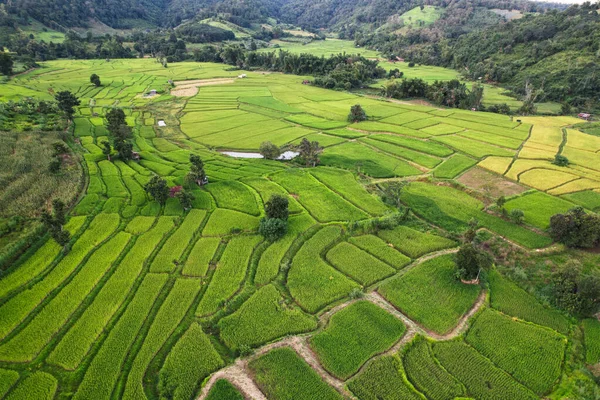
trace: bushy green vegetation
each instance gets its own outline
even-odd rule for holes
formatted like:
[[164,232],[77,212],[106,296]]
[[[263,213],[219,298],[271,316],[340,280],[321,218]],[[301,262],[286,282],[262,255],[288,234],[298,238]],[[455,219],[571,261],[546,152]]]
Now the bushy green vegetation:
[[496,365],[508,372],[517,380],[531,389],[540,396],[550,391],[560,375],[566,341],[565,337],[550,330],[531,324],[515,321],[510,318],[492,310],[485,310],[478,317],[466,336],[466,341],[488,358]]
[[359,301],[343,309],[332,316],[326,328],[321,332],[313,336],[310,343],[318,356],[324,368],[339,378],[346,379],[356,373],[363,364],[374,355],[383,352],[393,345],[404,333],[406,328],[402,322],[379,307],[368,301]]
[[220,320],[219,325],[221,338],[227,346],[235,350],[248,346],[254,347],[286,335],[305,332],[316,329],[317,324],[314,318],[310,317],[293,305],[288,304],[273,285],[267,285],[260,289],[234,313]]
[[194,323],[190,327],[180,339],[169,354],[160,372],[158,386],[161,397],[181,400],[190,399],[196,392],[198,387],[198,383],[212,372],[223,366],[223,361],[212,345],[209,339],[204,333],[199,325]]
[[471,307],[474,303],[480,290],[480,286],[463,284],[455,278],[455,266],[452,256],[448,255],[428,260],[403,275],[391,279],[382,284],[378,290],[387,300],[413,320],[425,328],[438,333],[445,333],[454,327],[458,321]]
[[279,400],[308,400],[315,399],[330,400],[343,398],[337,391],[322,381],[319,375],[290,348],[285,347],[273,350],[248,364],[253,373],[257,383],[262,390],[270,399]]
[[384,356],[374,360],[357,376],[351,380],[348,384],[349,389],[357,396],[361,399],[372,400],[377,400],[381,399],[390,400],[422,400],[426,398],[423,395],[417,392],[407,380],[404,374],[400,360],[393,356]]
[[421,337],[417,337],[405,348],[402,358],[407,377],[417,388],[429,398],[433,400],[451,400],[465,395],[465,387],[461,384],[440,365],[433,355],[430,343],[425,339]]
[[514,380],[509,374],[494,365],[491,361],[463,342],[459,341],[451,341],[449,342],[438,342],[433,345],[433,352],[435,356],[446,370],[464,384],[470,396],[485,399],[529,399],[533,400],[539,398],[534,393]]

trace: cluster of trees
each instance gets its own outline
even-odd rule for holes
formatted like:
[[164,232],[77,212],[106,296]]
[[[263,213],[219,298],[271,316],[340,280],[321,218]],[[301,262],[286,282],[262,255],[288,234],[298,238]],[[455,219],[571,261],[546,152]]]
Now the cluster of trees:
[[594,213],[588,213],[581,207],[576,207],[563,214],[559,213],[551,217],[550,222],[550,235],[556,241],[564,244],[569,247],[578,248],[590,248],[597,247],[600,243],[600,216]]
[[52,201],[53,210],[51,214],[46,210],[42,210],[40,219],[42,223],[49,232],[53,239],[66,250],[71,237],[69,231],[64,229],[64,225],[66,221],[65,214],[65,204],[59,198]]
[[419,78],[411,78],[413,79],[392,80],[388,81],[383,85],[382,92],[382,96],[400,99],[417,97],[421,98],[425,98],[436,104],[454,108],[473,109],[482,110],[483,86],[479,84],[474,84],[470,91],[465,84],[457,80],[443,81],[436,81],[432,84],[428,84],[423,80]]
[[[174,197],[178,199],[183,209],[187,211],[192,208],[195,198],[191,192],[180,186],[173,193],[166,180],[155,174],[146,184],[144,188],[147,194],[161,205],[164,205],[171,194],[174,193]],[[186,175],[185,184],[188,189],[195,185],[202,186],[208,182],[204,168],[204,163],[198,155],[190,154],[190,172]]]
[[75,113],[75,107],[81,104],[80,100],[70,91],[61,91],[55,94],[55,98],[57,105],[58,109],[63,112],[68,121],[72,121],[73,117]]
[[[23,98],[17,101],[0,102],[0,130],[8,131],[14,129],[18,116],[21,123],[25,121],[32,124],[37,129],[44,131],[56,131],[64,129],[64,122],[62,119],[56,102],[37,100],[33,98]],[[23,129],[30,129],[29,126]]]
[[[479,25],[472,19],[477,15],[475,7],[471,9],[470,15],[458,18],[461,14],[451,13],[447,10],[444,17],[429,27],[410,31],[402,35],[376,33],[355,35],[357,44],[377,48],[391,56],[397,55],[414,62],[458,69],[468,78],[501,83],[519,95],[526,96],[526,83],[530,82],[535,88],[544,88],[539,97],[540,101],[550,100],[564,102],[576,108],[591,108],[598,104],[597,94],[600,89],[600,67],[597,61],[598,43],[600,39],[600,20],[599,5],[592,2],[573,6],[565,10],[551,10],[539,15],[529,15],[507,22],[498,20]],[[449,18],[457,19],[455,23],[450,23]]]
[[[119,108],[113,108],[106,113],[107,127],[109,133],[112,141],[112,148],[117,152],[120,159],[126,161],[132,158],[133,146],[131,141],[132,137],[132,129],[126,123],[126,117],[124,111]],[[103,141],[102,144],[103,148],[103,152],[110,161],[111,145],[108,141]]]
[[580,316],[592,316],[597,312],[600,306],[600,274],[594,271],[590,273],[584,273],[582,266],[577,260],[569,260],[561,266],[552,275],[551,280],[553,299],[556,306],[572,314]]
[[214,46],[206,46],[194,51],[194,60],[202,62],[220,62],[246,69],[261,69],[299,75],[312,75],[316,76],[313,83],[318,86],[339,89],[348,89],[361,87],[365,84],[386,76],[386,71],[378,65],[377,60],[370,60],[358,55],[337,54],[326,58],[304,53],[296,54],[281,50],[277,52],[262,52],[248,51],[240,45],[228,45],[221,48]]
[[273,194],[265,204],[265,217],[262,218],[259,225],[259,233],[268,240],[273,241],[277,240],[285,235],[287,231],[288,218],[289,214],[289,202],[287,197],[277,194]]
[[180,27],[176,30],[177,34],[187,42],[196,43],[218,42],[235,39],[235,35],[231,30],[227,30],[206,24],[197,24],[187,24]]
[[48,168],[50,172],[55,174],[59,172],[63,165],[63,158],[69,151],[68,146],[62,142],[54,142],[52,148],[53,146],[52,160],[49,164]]

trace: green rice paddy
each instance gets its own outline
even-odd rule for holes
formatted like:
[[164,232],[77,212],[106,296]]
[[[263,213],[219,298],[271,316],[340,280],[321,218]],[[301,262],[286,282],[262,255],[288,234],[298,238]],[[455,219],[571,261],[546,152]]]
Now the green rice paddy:
[[[14,264],[0,280],[0,398],[149,399],[192,399],[205,392],[208,399],[237,399],[247,395],[236,380],[226,376],[208,388],[207,377],[245,355],[250,380],[270,399],[341,399],[352,394],[361,399],[451,399],[455,397],[517,399],[550,395],[561,377],[566,342],[573,323],[494,271],[489,276],[489,308],[474,317],[462,339],[434,341],[420,336],[402,350],[394,344],[410,342],[408,325],[369,299],[347,302],[374,290],[423,332],[439,335],[451,332],[476,301],[482,288],[457,281],[452,254],[472,218],[492,233],[528,249],[541,249],[552,243],[545,231],[550,215],[580,204],[592,211],[600,208],[600,171],[597,166],[599,144],[575,131],[565,132],[572,165],[560,169],[538,154],[555,154],[562,139],[562,127],[574,122],[566,118],[528,117],[519,122],[501,115],[390,102],[301,84],[305,77],[248,70],[245,80],[221,64],[172,62],[167,69],[150,59],[129,60],[51,61],[0,86],[0,101],[31,95],[48,101],[57,90],[70,90],[82,100],[74,120],[74,148],[81,153],[88,184],[66,227],[72,233],[71,250],[65,254],[53,241],[42,242]],[[452,181],[477,165],[503,178],[538,190],[509,199],[505,208],[525,211],[525,224],[517,225],[489,210],[481,195]],[[174,197],[163,206],[147,197],[143,187],[154,173],[166,179],[170,187],[184,184],[191,153],[203,158],[210,184],[192,189],[193,209],[185,211]],[[283,146],[298,143],[304,137],[324,145],[320,166],[305,169],[300,163],[227,157],[221,150],[256,151],[264,140]],[[133,129],[133,145],[141,161],[107,161],[100,148],[107,136],[105,114],[112,107],[123,108]],[[286,195],[291,205],[288,232],[273,244],[256,234],[265,204],[273,194]],[[381,228],[376,223],[399,211],[381,200],[380,190],[389,181],[410,180],[400,199],[417,223]],[[282,48],[319,54],[355,51],[350,42],[329,39],[305,44],[280,42]],[[202,86],[191,96],[171,96],[168,80],[180,81],[230,77],[234,83]],[[599,361],[597,323],[582,323],[589,363]],[[351,125],[346,118],[351,105],[362,104],[370,120]],[[407,72],[444,80],[445,71],[418,66]],[[97,88],[87,82],[91,72],[99,74],[104,85]],[[317,370],[301,349],[314,355]],[[162,94],[144,97],[152,88]]]

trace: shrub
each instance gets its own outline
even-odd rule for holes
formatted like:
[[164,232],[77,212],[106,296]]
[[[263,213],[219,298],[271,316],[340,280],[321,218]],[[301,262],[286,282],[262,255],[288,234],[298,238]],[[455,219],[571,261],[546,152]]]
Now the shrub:
[[460,279],[470,280],[478,278],[481,271],[491,267],[493,260],[490,254],[477,248],[469,243],[462,246],[456,254],[455,256],[455,260],[457,267],[457,273]]
[[524,223],[525,217],[523,210],[519,209],[514,209],[510,211],[509,216],[512,222],[513,222],[520,225]]
[[277,218],[262,218],[259,225],[259,233],[266,239],[271,241],[275,241],[281,238],[286,234],[287,230],[287,221]]
[[276,159],[281,155],[281,151],[279,147],[269,141],[266,141],[261,143],[259,150],[260,154],[266,159],[268,159],[272,160]]
[[289,203],[288,198],[282,195],[277,194],[273,194],[270,198],[265,205],[265,209],[266,217],[270,219],[276,219],[287,220],[289,215]]
[[566,157],[562,155],[557,154],[554,159],[553,164],[554,164],[558,166],[564,167],[569,165],[569,159]]
[[367,116],[366,113],[360,104],[355,104],[357,105],[352,106],[350,112],[348,116],[348,122],[350,122],[354,123],[363,121],[367,120]]

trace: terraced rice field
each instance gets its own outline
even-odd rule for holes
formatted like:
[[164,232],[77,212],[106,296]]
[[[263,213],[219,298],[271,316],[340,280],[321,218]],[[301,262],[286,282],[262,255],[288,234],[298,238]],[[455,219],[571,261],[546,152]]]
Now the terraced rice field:
[[[518,122],[504,116],[392,103],[300,84],[306,77],[248,72],[245,80],[218,64],[174,63],[164,68],[150,59],[136,60],[46,62],[43,68],[15,77],[10,86],[47,100],[50,90],[71,90],[82,100],[72,127],[89,179],[85,194],[69,215],[70,251],[66,254],[53,241],[42,242],[17,262],[0,280],[0,398],[149,399],[242,399],[260,393],[270,399],[340,399],[353,396],[363,399],[528,399],[551,394],[560,380],[565,346],[572,322],[496,272],[490,272],[487,307],[465,325],[463,320],[482,297],[480,285],[465,285],[454,278],[456,239],[474,217],[484,228],[527,249],[540,249],[552,243],[544,231],[552,214],[580,204],[590,210],[600,210],[599,141],[580,132],[562,128],[574,122],[565,118],[531,117]],[[525,211],[525,224],[520,226],[489,212],[481,198],[452,181],[475,165],[534,190],[508,200],[505,208]],[[283,146],[306,138],[319,141],[325,148],[318,168],[304,168],[300,163],[226,157],[219,150],[256,151],[264,140]],[[142,188],[154,174],[165,178],[169,186],[184,185],[191,153],[202,157],[210,184],[190,189],[195,198],[191,210],[184,210],[174,197],[162,205],[150,199]],[[125,110],[142,161],[107,161],[99,146],[107,137],[105,114],[113,105]],[[282,194],[290,200],[288,233],[279,241],[268,243],[256,232],[271,194]],[[411,208],[413,223],[383,228],[376,224],[399,211],[381,200],[380,185],[406,179],[412,182],[402,190],[402,205]],[[169,80],[229,79],[232,83],[199,87],[193,96],[170,96]],[[588,362],[598,363],[598,324],[590,320],[583,323]],[[360,124],[347,123],[348,108],[360,102],[370,119]],[[569,167],[557,167],[549,162],[560,149],[573,161]],[[95,89],[82,76],[93,68],[105,85]],[[337,51],[342,42],[327,39],[324,51]],[[376,291],[383,297],[380,304],[363,293]],[[143,97],[149,89],[158,89],[159,96]],[[2,100],[15,97],[12,91],[0,94]]]

